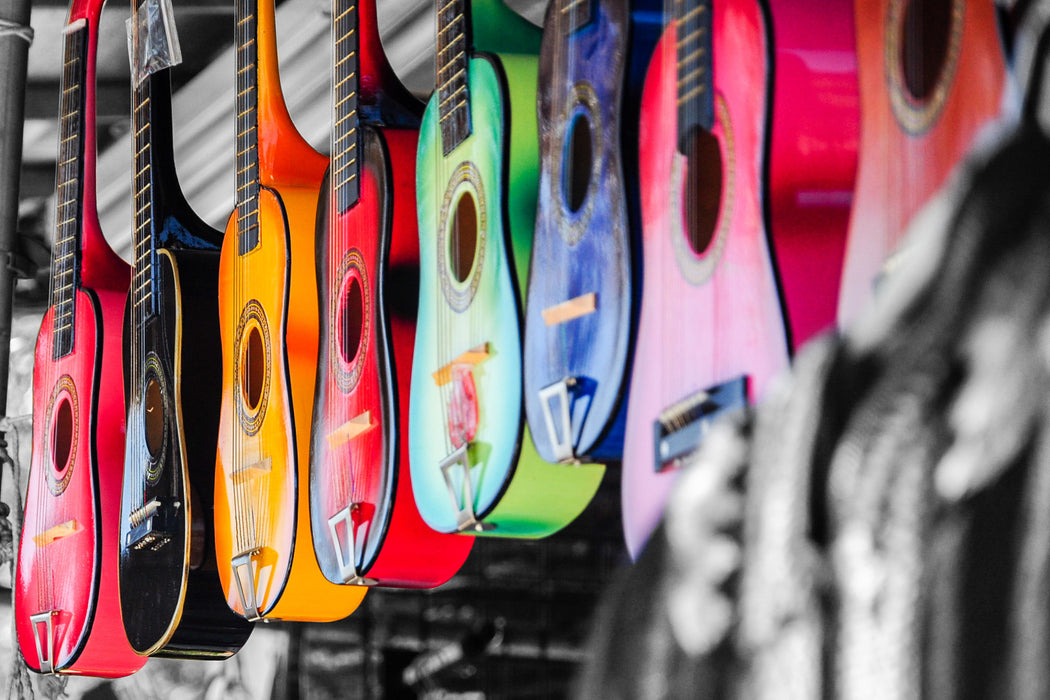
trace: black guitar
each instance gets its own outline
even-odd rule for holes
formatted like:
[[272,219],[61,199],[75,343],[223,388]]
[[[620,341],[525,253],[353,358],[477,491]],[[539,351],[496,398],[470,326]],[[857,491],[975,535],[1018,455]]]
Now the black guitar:
[[134,248],[133,275],[124,317],[124,372],[127,430],[120,530],[119,586],[125,631],[133,649],[140,654],[174,657],[229,657],[248,639],[253,625],[228,609],[216,566],[212,532],[216,445],[219,418],[221,375],[217,296],[219,253],[222,234],[206,225],[191,211],[177,182],[173,159],[169,70],[162,70],[150,76],[134,89],[133,139],[134,161]]

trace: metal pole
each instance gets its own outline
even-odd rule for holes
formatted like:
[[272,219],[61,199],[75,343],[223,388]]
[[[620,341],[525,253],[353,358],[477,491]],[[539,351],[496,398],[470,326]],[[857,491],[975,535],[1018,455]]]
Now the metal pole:
[[31,7],[30,0],[0,0],[0,416],[6,416],[13,297],[15,277],[11,254],[14,249],[18,214],[20,171],[21,165],[28,52],[33,34],[29,26]]

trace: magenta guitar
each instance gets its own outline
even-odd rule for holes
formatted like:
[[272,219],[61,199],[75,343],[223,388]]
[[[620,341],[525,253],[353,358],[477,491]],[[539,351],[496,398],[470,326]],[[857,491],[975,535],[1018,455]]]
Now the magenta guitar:
[[52,259],[50,300],[37,341],[33,381],[33,451],[15,587],[15,617],[19,649],[28,667],[37,672],[117,677],[139,670],[147,658],[134,654],[125,636],[119,604],[118,581],[119,520],[124,451],[124,403],[122,369],[122,318],[131,272],[106,243],[97,220],[95,186],[95,53],[102,0],[74,0],[65,29],[57,177],[56,232]]
[[[833,321],[855,159],[857,120],[851,7],[845,2],[813,2],[803,8],[772,2],[775,34],[756,0],[671,0],[670,21],[650,63],[641,104],[640,149],[644,262],[642,304],[628,406],[622,477],[624,529],[629,550],[636,557],[660,517],[680,460],[697,449],[712,419],[755,400],[775,374],[787,367],[792,337],[797,344]],[[772,45],[776,83],[770,83],[767,59]],[[771,99],[773,117],[766,122]]]

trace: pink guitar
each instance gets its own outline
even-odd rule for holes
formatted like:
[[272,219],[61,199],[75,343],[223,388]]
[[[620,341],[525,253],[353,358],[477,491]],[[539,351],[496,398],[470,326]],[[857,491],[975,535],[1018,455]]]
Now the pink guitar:
[[[629,551],[636,557],[660,518],[681,459],[695,451],[713,418],[756,400],[774,375],[788,366],[791,330],[797,343],[832,324],[856,158],[857,107],[851,9],[847,2],[813,2],[803,7],[773,1],[774,35],[756,0],[672,0],[671,19],[650,64],[642,96],[640,138],[644,266],[642,304],[628,406],[622,478],[624,530]],[[770,85],[766,49],[773,40],[776,82]],[[773,99],[773,122],[766,124],[768,100]]]
[[98,22],[104,0],[73,0],[64,34],[64,69],[62,81],[56,224],[49,308],[44,317],[35,352],[34,380],[33,452],[15,588],[15,616],[19,648],[29,668],[39,672],[118,677],[137,671],[147,659],[134,653],[125,636],[119,604],[118,581],[119,520],[124,451],[124,407],[122,365],[122,318],[131,272],[105,242],[97,220],[95,192],[95,62]]

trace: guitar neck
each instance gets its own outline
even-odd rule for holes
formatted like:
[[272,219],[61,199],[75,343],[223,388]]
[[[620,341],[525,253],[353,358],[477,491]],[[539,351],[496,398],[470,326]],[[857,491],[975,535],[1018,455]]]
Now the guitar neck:
[[155,312],[156,302],[154,291],[154,263],[156,255],[154,215],[154,192],[151,107],[152,79],[147,78],[133,89],[133,187],[134,197],[133,234],[134,254],[131,293],[132,313],[137,327]]
[[471,43],[470,8],[469,0],[438,0],[436,72],[437,95],[443,152],[446,156],[468,137],[472,131],[469,96],[468,72]]
[[52,260],[50,298],[50,305],[54,307],[53,324],[54,345],[53,359],[58,359],[72,352],[76,289],[80,286],[81,246],[81,227],[83,212],[84,138],[87,64],[88,26],[86,20],[76,20],[64,30],[63,68],[59,131],[59,152],[56,176],[56,229]]
[[333,53],[334,59],[333,80],[333,124],[331,150],[332,157],[330,179],[331,201],[335,202],[338,212],[344,212],[356,204],[360,196],[360,139],[358,109],[360,86],[360,44],[361,28],[358,0],[333,0]]
[[[237,103],[236,132],[236,207],[238,238],[238,252],[243,255],[257,247],[259,240],[258,222],[259,216],[259,128],[258,111],[260,84],[259,79],[259,48],[258,15],[260,7],[259,0],[237,0],[235,37],[237,46],[236,75]],[[269,10],[272,15],[273,9],[269,4]]]
[[675,24],[676,34],[676,74],[678,121],[678,148],[683,153],[688,152],[688,140],[697,127],[710,131],[714,125],[714,103],[712,25],[713,3],[709,0],[673,0],[672,20]]

